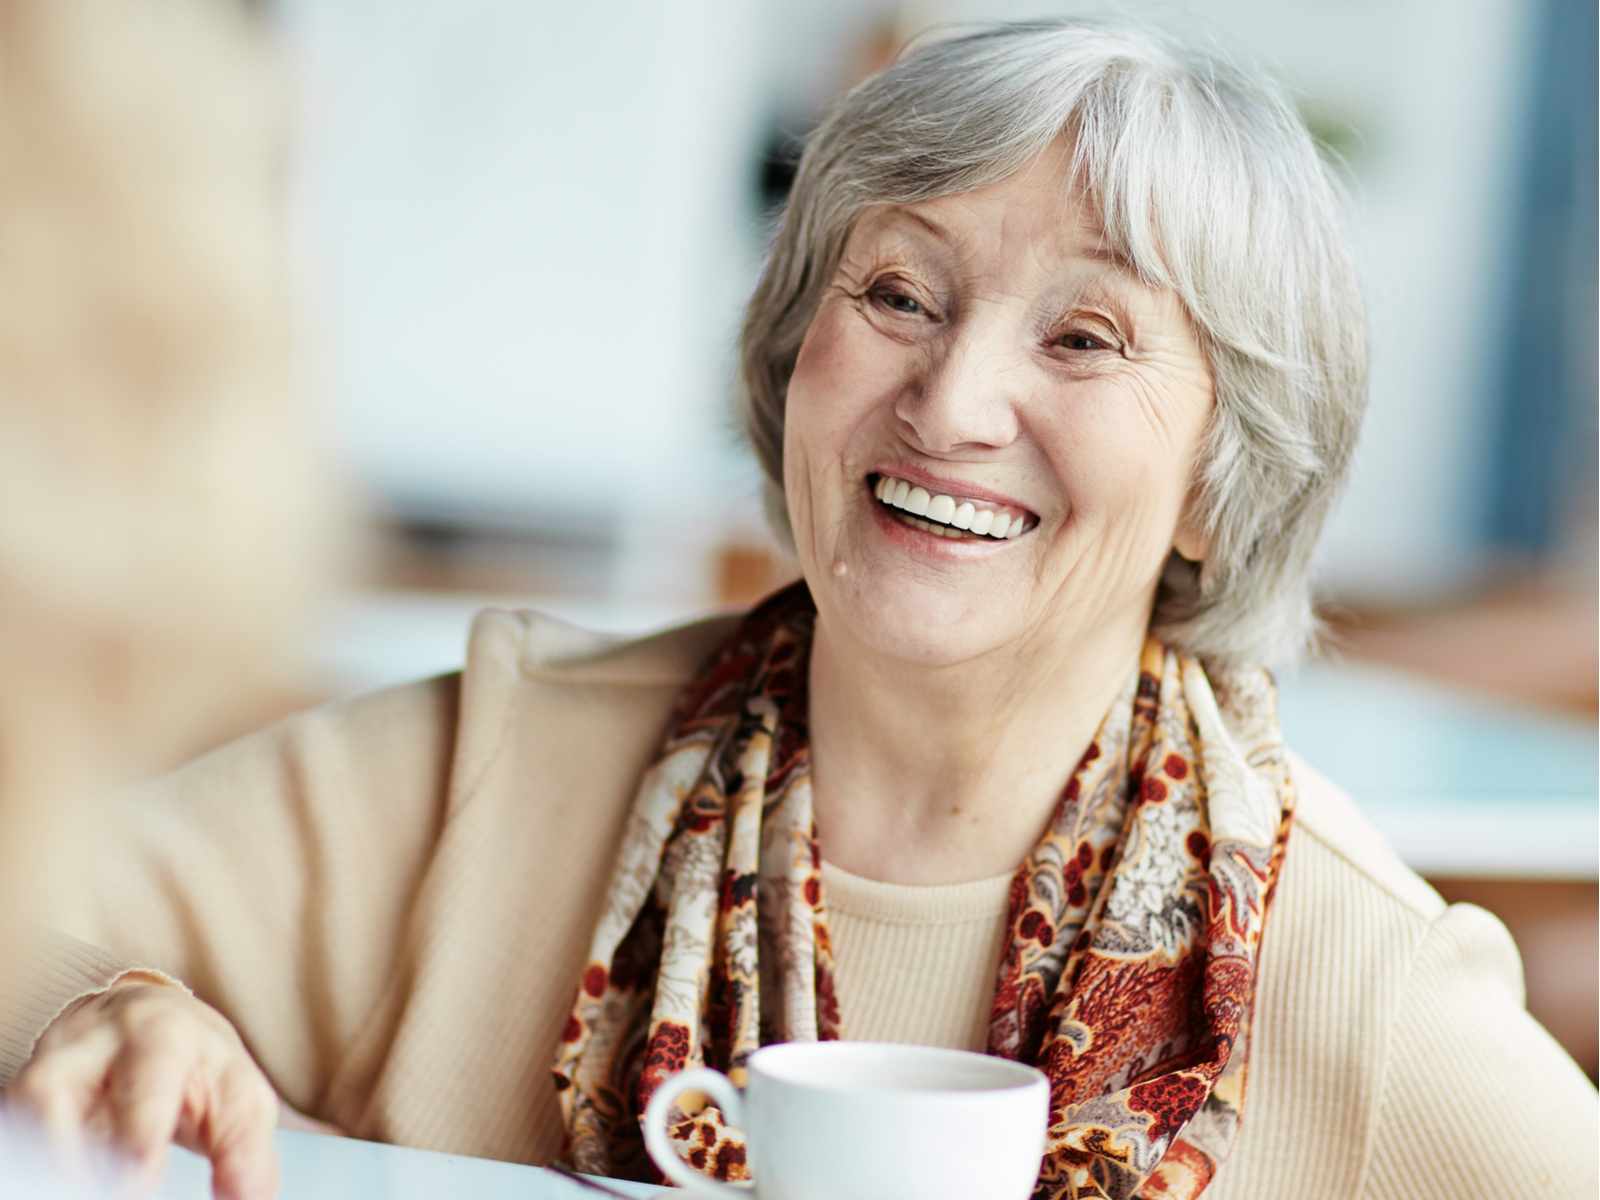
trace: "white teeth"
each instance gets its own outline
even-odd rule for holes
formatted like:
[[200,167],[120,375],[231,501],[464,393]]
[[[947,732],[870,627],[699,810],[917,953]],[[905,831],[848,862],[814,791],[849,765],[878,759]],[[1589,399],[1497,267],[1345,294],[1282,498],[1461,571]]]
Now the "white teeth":
[[[963,501],[958,504],[954,497],[943,494],[931,494],[927,489],[884,474],[873,487],[875,497],[885,504],[904,510],[909,515],[907,523],[938,536],[959,537],[961,531],[997,539],[1015,538],[1022,533],[1025,517],[1010,518],[1004,513],[988,509],[979,510],[973,502]],[[913,519],[926,516],[928,520]]]

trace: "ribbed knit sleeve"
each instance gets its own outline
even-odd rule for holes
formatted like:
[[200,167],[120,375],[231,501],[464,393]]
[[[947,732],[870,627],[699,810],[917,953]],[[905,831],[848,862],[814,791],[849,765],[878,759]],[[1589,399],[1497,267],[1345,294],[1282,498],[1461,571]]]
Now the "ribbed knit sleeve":
[[1347,796],[1296,759],[1301,805],[1263,942],[1246,1100],[1238,1141],[1203,1200],[1472,1200],[1479,1197],[1596,1197],[1596,1095],[1580,1071],[1523,1009],[1521,970],[1514,945],[1497,919],[1472,906],[1450,906],[1402,864]]
[[1252,1200],[1279,1196],[1296,1200],[1349,1200],[1357,1195],[1381,1082],[1389,1029],[1414,949],[1443,903],[1419,881],[1403,872],[1393,874],[1401,893],[1375,885],[1371,876],[1301,822],[1292,834],[1276,900],[1267,918],[1249,1057],[1249,1075],[1239,1140],[1206,1195],[1206,1200]]
[[[290,718],[109,802],[80,851],[77,879],[55,915],[58,928],[127,962],[177,978],[231,1020],[280,1093],[301,1112],[327,1119],[321,1105],[331,1076],[369,1022],[399,960],[407,917],[441,829],[456,723],[459,680],[448,677],[370,694]],[[50,966],[63,989],[77,972],[91,985],[108,968],[68,956]]]
[[1372,1200],[1472,1200],[1515,1196],[1591,1200],[1600,1193],[1596,1092],[1572,1061],[1523,1009],[1521,969],[1513,943],[1498,919],[1470,905],[1454,905],[1432,923],[1412,963],[1392,1027],[1362,1197]]
[[[0,1089],[8,1085],[31,1055],[36,1042],[51,1022],[74,1001],[101,993],[137,969],[135,964],[116,955],[56,933],[42,933],[25,945],[8,964],[8,975],[0,984]],[[170,984],[171,980],[155,972],[139,972]]]
[[13,1005],[0,993],[0,1065],[22,1063],[48,1018],[78,996],[102,989],[130,964],[164,970],[232,1021],[280,1094],[298,1110],[363,1138],[513,1161],[545,1163],[559,1151],[564,1133],[550,1068],[601,911],[630,802],[674,700],[725,634],[729,620],[717,619],[627,644],[538,616],[488,612],[476,620],[464,673],[357,697],[282,721],[120,797],[77,851],[78,876],[55,916],[60,929],[109,953],[63,939],[15,975]]

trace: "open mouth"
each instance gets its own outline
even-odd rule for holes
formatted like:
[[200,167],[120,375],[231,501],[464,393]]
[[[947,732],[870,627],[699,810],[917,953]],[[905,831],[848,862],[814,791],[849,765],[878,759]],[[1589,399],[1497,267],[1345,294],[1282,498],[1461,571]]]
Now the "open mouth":
[[1024,510],[991,501],[933,492],[919,485],[885,474],[868,477],[874,496],[904,524],[945,538],[988,541],[1015,539],[1038,523]]

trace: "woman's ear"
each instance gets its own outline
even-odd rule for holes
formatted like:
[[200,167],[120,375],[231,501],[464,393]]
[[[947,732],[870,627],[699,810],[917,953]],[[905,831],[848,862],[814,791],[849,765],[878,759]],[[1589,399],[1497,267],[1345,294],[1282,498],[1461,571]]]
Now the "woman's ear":
[[1192,513],[1186,513],[1181,521],[1175,535],[1172,548],[1180,557],[1195,563],[1204,562],[1208,548],[1208,540],[1202,528]]
[[1199,564],[1204,561],[1209,550],[1207,511],[1208,507],[1204,494],[1201,472],[1197,467],[1191,469],[1191,475],[1172,543],[1172,551],[1191,563]]

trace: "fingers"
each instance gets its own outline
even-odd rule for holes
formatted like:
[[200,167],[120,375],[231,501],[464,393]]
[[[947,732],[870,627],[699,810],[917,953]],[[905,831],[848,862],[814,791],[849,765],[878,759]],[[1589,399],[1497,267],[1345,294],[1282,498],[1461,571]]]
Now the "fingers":
[[102,1099],[104,1082],[119,1049],[119,1039],[110,1028],[93,1028],[80,1037],[35,1057],[21,1072],[6,1093],[9,1104],[31,1112],[40,1123],[51,1143],[66,1153],[76,1153],[82,1148],[85,1130]]
[[82,1148],[86,1133],[101,1133],[129,1157],[130,1183],[143,1190],[160,1179],[168,1143],[174,1139],[213,1160],[213,1190],[221,1200],[269,1200],[277,1191],[278,1169],[272,1135],[278,1108],[277,1096],[231,1026],[215,1010],[171,986],[138,984],[105,995],[51,1025],[36,1054],[9,1091],[9,1102],[34,1112],[55,1144],[73,1153]]
[[138,1190],[154,1187],[165,1165],[167,1144],[172,1140],[184,1108],[189,1081],[201,1064],[202,1050],[199,1031],[176,1016],[164,1014],[146,1020],[124,1044],[111,1064],[106,1087],[106,1105],[109,1111],[111,1141],[129,1157],[129,1182]]
[[278,1096],[248,1057],[232,1060],[213,1082],[208,1109],[200,1120],[180,1125],[178,1141],[209,1157],[213,1165],[213,1190],[219,1200],[271,1200],[279,1187],[279,1169],[273,1135],[278,1113]]

